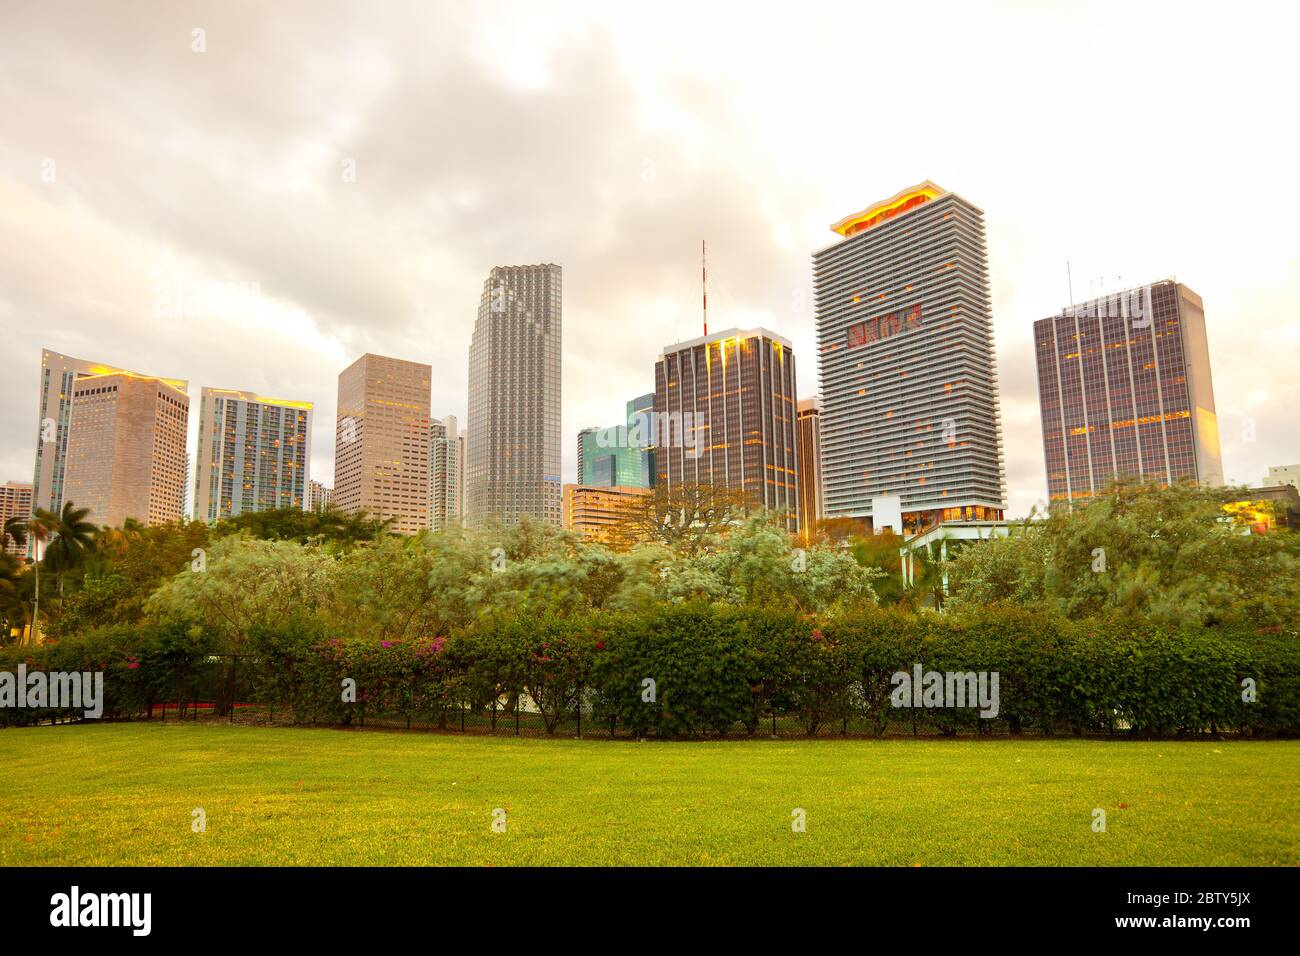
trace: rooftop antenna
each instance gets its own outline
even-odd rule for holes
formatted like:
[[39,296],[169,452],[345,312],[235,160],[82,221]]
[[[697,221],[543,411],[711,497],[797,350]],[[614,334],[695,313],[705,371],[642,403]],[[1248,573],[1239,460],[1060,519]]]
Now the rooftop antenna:
[[1069,292],[1069,297],[1071,308],[1074,304],[1072,288],[1072,277],[1069,259],[1067,261],[1067,281]]
[[707,314],[707,246],[706,241],[702,239],[702,295],[703,317],[703,326],[704,336],[708,337]]

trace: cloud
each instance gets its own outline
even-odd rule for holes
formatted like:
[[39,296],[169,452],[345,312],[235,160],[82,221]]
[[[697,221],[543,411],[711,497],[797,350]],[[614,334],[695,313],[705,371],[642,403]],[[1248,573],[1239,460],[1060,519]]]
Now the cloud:
[[[1197,150],[1170,162],[1123,125],[1108,152],[1061,112],[1060,94],[1146,108],[1171,94],[1174,55],[1161,44],[1128,74],[1128,87],[1108,73],[1026,80],[1019,63],[1045,69],[1050,57],[1034,37],[1086,43],[1105,35],[1105,23],[1072,15],[965,19],[961,35],[933,36],[922,76],[915,42],[871,44],[869,57],[852,40],[870,14],[855,7],[735,20],[691,5],[610,11],[603,6],[276,4],[15,4],[0,38],[0,328],[11,345],[0,377],[0,478],[26,479],[32,469],[40,347],[215,386],[255,389],[314,402],[313,474],[331,478],[336,374],[365,350],[429,362],[435,368],[433,412],[464,417],[468,345],[484,278],[493,265],[558,261],[564,268],[564,473],[573,472],[577,428],[621,420],[624,401],[652,387],[653,363],[663,345],[699,334],[699,240],[708,239],[712,329],[763,324],[791,338],[797,355],[801,394],[816,390],[809,254],[832,240],[827,225],[844,213],[930,175],[986,208],[1012,513],[1022,513],[1045,493],[1029,329],[1063,304],[1065,259],[1074,258],[1078,276],[1125,270],[1137,285],[1173,270],[1206,298],[1220,410],[1255,416],[1258,439],[1240,444],[1224,426],[1229,475],[1254,479],[1264,466],[1300,457],[1282,402],[1297,397],[1281,350],[1299,294],[1291,233],[1230,202],[1231,170]],[[1263,107],[1253,100],[1237,107],[1214,92],[1231,64],[1186,77],[1209,112],[1240,132]],[[255,289],[254,293],[170,317],[155,315],[160,288]],[[1243,162],[1265,182],[1289,134],[1270,125]],[[1200,188],[1238,237],[1193,231]],[[1185,18],[1184,49],[1195,50],[1237,28]],[[1244,83],[1280,79],[1269,57],[1236,70]],[[913,36],[901,12],[872,21],[877,36]],[[1131,43],[1159,35],[1159,17],[1130,24]],[[1236,279],[1251,263],[1278,278],[1254,285]],[[1233,331],[1245,316],[1256,322],[1251,337]],[[194,30],[203,30],[205,52],[194,51]],[[1289,259],[1269,239],[1291,241]]]

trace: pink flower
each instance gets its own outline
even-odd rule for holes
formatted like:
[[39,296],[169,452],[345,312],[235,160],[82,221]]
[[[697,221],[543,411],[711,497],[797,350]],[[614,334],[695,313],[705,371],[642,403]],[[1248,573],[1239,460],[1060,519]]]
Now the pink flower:
[[605,646],[604,642],[602,640],[598,640],[595,645],[597,650],[603,650]]
[[390,648],[394,645],[392,641],[385,640],[380,642],[383,648]]
[[128,662],[128,669],[138,669],[139,665],[138,661],[132,661]]

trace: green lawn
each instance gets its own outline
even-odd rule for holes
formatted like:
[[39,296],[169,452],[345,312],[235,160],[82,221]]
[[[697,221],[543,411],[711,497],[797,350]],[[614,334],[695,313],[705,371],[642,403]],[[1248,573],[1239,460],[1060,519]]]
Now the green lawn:
[[[1300,862],[1300,742],[1141,743],[1078,741],[756,741],[651,743],[439,736],[418,733],[261,728],[170,722],[47,727],[0,730],[0,864],[255,864],[481,864],[1294,865]],[[791,832],[792,809],[806,810],[807,832]],[[206,811],[207,832],[191,832],[192,810]],[[1092,812],[1105,808],[1108,832],[1092,832]],[[491,830],[495,808],[507,810],[505,833]]]

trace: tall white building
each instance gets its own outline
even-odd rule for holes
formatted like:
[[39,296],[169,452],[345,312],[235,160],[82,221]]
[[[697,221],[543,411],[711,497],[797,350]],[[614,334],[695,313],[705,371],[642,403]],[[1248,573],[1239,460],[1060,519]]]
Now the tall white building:
[[983,213],[977,206],[927,180],[841,220],[831,228],[843,238],[813,255],[819,373],[824,408],[821,429],[825,516],[870,519],[877,530],[886,522],[909,532],[946,520],[1002,519],[1005,503],[1005,476]]
[[460,524],[462,519],[462,485],[463,467],[461,461],[462,442],[456,416],[448,416],[430,423],[430,530],[439,531]]
[[308,479],[308,493],[306,510],[319,513],[329,510],[333,503],[333,489],[319,481]]
[[469,399],[465,489],[467,524],[474,528],[493,521],[510,526],[526,516],[558,526],[562,524],[561,444],[561,379],[562,275],[560,265],[547,264],[493,268],[485,280],[469,354]]

